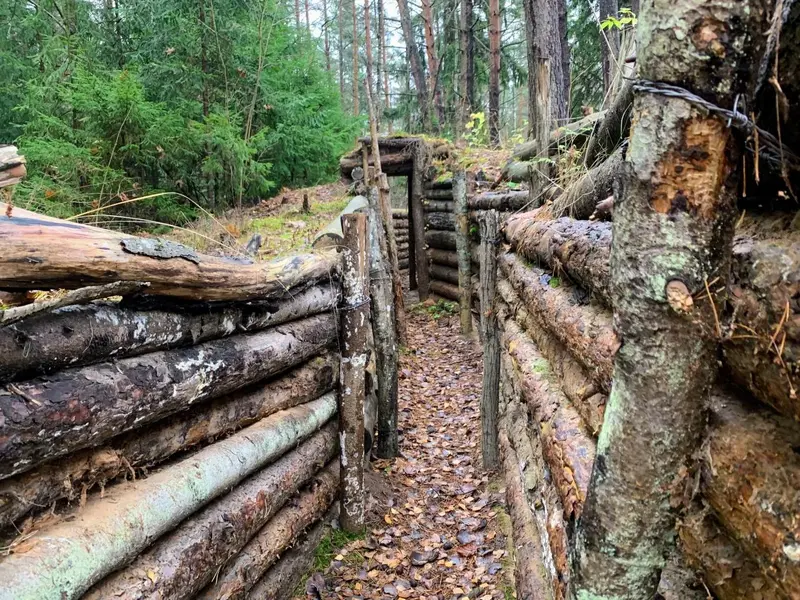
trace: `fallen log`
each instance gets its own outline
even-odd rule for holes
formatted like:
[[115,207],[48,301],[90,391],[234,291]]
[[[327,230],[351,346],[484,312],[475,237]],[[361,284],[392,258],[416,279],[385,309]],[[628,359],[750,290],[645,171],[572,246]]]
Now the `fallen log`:
[[454,212],[455,206],[453,201],[431,200],[424,200],[424,209],[426,213],[435,212]]
[[312,528],[295,547],[284,555],[256,584],[252,589],[248,598],[263,600],[288,600],[293,597],[296,587],[313,563],[316,550],[326,531],[330,518],[326,517]]
[[[485,216],[488,211],[486,210],[469,210],[468,215],[469,221],[473,223],[479,223]],[[499,222],[503,224],[513,217],[517,213],[506,210],[496,210]]]
[[554,218],[569,216],[579,219],[588,219],[594,212],[597,205],[613,193],[614,182],[621,172],[624,162],[624,155],[623,148],[619,148],[603,162],[589,170],[576,181],[566,188],[564,192],[554,200],[551,206],[551,211]]
[[592,303],[586,304],[579,302],[579,290],[561,281],[555,281],[544,271],[535,267],[527,267],[515,254],[502,254],[499,261],[501,270],[519,295],[529,313],[535,316],[538,321],[546,325],[554,337],[563,344],[577,362],[584,366],[600,389],[608,392],[613,369],[613,358],[619,344],[611,326],[611,313]]
[[800,503],[800,434],[795,423],[765,410],[750,411],[731,394],[717,389],[712,392],[712,407],[709,431],[701,457],[701,487],[704,498],[714,510],[720,522],[744,550],[760,564],[761,568],[788,597],[800,596],[800,521],[798,514]]
[[324,517],[335,499],[339,480],[339,464],[333,460],[296,498],[291,499],[281,511],[273,517],[223,569],[216,577],[213,583],[197,596],[198,600],[244,600],[251,589],[263,575],[300,536],[307,528]]
[[425,241],[429,247],[445,250],[456,251],[456,236],[455,231],[450,231],[430,230],[425,232]]
[[23,472],[49,459],[100,443],[118,434],[150,423],[184,409],[196,402],[226,394],[303,362],[320,352],[335,339],[335,316],[329,313],[282,325],[257,334],[234,336],[184,349],[164,351],[118,361],[74,369],[8,386],[0,392],[0,413],[3,417],[0,427],[0,478]]
[[61,499],[73,500],[82,497],[95,486],[105,488],[105,484],[138,468],[149,468],[193,447],[240,429],[277,412],[308,402],[331,390],[338,377],[338,358],[329,352],[265,384],[258,384],[249,390],[214,400],[193,410],[190,414],[179,413],[143,431],[136,430],[112,439],[108,445],[80,451],[60,460],[49,462],[25,473],[0,482],[0,531],[20,530],[20,521],[31,511],[49,507]]
[[521,600],[547,600],[553,598],[553,588],[543,556],[542,539],[527,500],[519,471],[519,460],[509,441],[505,431],[501,430],[499,436],[506,486],[506,500],[511,520],[514,549],[514,572],[517,596]]
[[455,217],[454,213],[444,212],[428,212],[426,215],[426,225],[429,229],[440,230],[455,231]]
[[84,596],[83,600],[102,600],[108,598],[123,600],[135,600],[146,595],[179,600],[191,598],[210,582],[221,567],[238,553],[247,543],[284,505],[300,488],[307,484],[326,463],[335,456],[338,442],[334,427],[326,427],[293,451],[241,483],[231,491],[185,521],[176,529],[161,538],[124,569],[115,573],[96,585]]
[[493,210],[511,211],[518,210],[526,206],[530,200],[529,195],[527,191],[511,191],[509,192],[489,192],[468,198],[468,205],[470,209],[477,210]]
[[443,250],[432,248],[428,250],[428,254],[432,263],[445,266],[458,267],[458,260],[457,253],[454,251]]
[[[330,420],[336,410],[336,399],[325,397],[316,401],[277,413],[140,481],[121,484],[108,491],[105,498],[92,498],[74,520],[63,521],[33,536],[26,552],[8,556],[0,564],[0,600],[70,600],[78,598],[105,576],[129,563],[157,538],[171,530],[209,501],[228,491],[243,479],[276,459]],[[326,435],[335,435],[335,425],[330,425]]]
[[[403,148],[385,152],[381,149],[380,162],[381,171],[388,176],[405,175],[411,175],[413,167],[413,151],[409,148]],[[343,178],[350,178],[353,170],[354,169],[363,167],[363,160],[360,148],[359,149],[341,158],[339,162],[340,173]],[[370,167],[374,166],[371,155],[370,154],[368,163]]]
[[[598,111],[573,122],[562,126],[552,131],[549,137],[549,155],[557,154],[561,148],[574,145],[579,147],[585,144],[595,124],[604,118],[606,111]],[[521,161],[527,161],[536,156],[539,146],[536,141],[532,140],[515,146],[512,152],[512,158]]]
[[0,235],[0,289],[42,289],[61,288],[70,289],[122,281],[149,282],[146,293],[204,301],[250,300],[280,297],[297,288],[301,289],[319,281],[326,281],[338,273],[339,257],[333,252],[298,255],[263,263],[251,263],[199,254],[192,249],[172,241],[134,237],[121,233],[52,218],[18,208],[13,208],[12,217],[4,219]]
[[434,293],[443,298],[457,302],[459,299],[459,294],[458,287],[455,285],[437,280],[431,280],[430,290]]
[[500,280],[497,287],[503,303],[498,304],[498,313],[501,319],[512,316],[532,339],[543,355],[549,362],[554,373],[558,378],[559,387],[581,416],[585,425],[594,437],[598,436],[602,426],[607,396],[599,391],[599,387],[559,341],[549,332],[548,328],[529,313],[508,280]]
[[753,560],[744,554],[734,542],[722,529],[708,510],[694,507],[692,511],[679,520],[677,527],[681,548],[688,564],[703,574],[703,581],[719,600],[789,600],[797,597],[784,594],[779,584],[772,576],[764,574]]
[[620,146],[629,133],[633,108],[633,85],[631,81],[626,81],[623,87],[616,95],[612,104],[608,109],[603,119],[599,121],[588,141],[585,157],[585,164],[591,167],[613,153],[614,149]]
[[432,264],[430,268],[430,273],[432,278],[441,281],[453,284],[457,286],[458,284],[458,270],[453,268],[436,264]]
[[595,442],[585,429],[581,418],[569,401],[551,381],[551,370],[549,362],[543,358],[530,338],[513,319],[507,319],[503,326],[502,344],[512,358],[514,367],[519,371],[518,381],[524,398],[535,421],[541,441],[544,457],[547,462],[562,504],[565,521],[579,518],[586,498],[595,455]]
[[535,163],[524,160],[518,161],[510,161],[505,164],[501,172],[501,181],[505,181],[517,183],[529,183],[531,180],[531,172],[535,167]]
[[200,307],[196,310],[133,310],[115,303],[106,303],[65,307],[52,313],[35,315],[13,325],[0,328],[0,381],[11,381],[105,360],[136,356],[160,350],[192,345],[243,331],[255,331],[330,310],[337,306],[340,293],[338,285],[325,284],[304,290],[289,298],[250,305],[239,304],[225,307]]

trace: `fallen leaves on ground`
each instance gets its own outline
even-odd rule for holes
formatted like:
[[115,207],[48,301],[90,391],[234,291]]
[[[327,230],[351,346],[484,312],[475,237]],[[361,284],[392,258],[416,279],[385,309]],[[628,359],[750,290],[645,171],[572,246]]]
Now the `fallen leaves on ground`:
[[426,312],[408,312],[409,341],[401,356],[399,394],[401,457],[391,461],[373,461],[372,468],[383,473],[391,493],[382,497],[383,506],[370,508],[371,524],[366,538],[352,542],[340,550],[323,574],[326,586],[322,598],[339,599],[412,598],[430,600],[492,600],[505,598],[507,582],[505,541],[497,518],[503,502],[501,490],[490,491],[488,475],[480,467],[480,400],[482,361],[473,341],[460,336],[456,318],[432,319]]

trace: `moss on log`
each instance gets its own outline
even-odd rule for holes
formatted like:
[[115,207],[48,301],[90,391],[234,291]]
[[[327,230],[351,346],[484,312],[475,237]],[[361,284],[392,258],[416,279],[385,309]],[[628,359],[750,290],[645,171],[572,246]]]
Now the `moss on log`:
[[0,289],[42,289],[61,288],[72,289],[121,281],[150,282],[145,293],[205,301],[252,300],[285,296],[289,292],[330,278],[338,273],[339,259],[335,253],[305,254],[278,259],[270,262],[253,263],[199,254],[192,249],[170,241],[138,238],[120,233],[47,217],[15,207],[0,229],[0,245],[4,249],[0,258]]
[[223,565],[237,554],[247,543],[283,506],[300,488],[308,483],[313,477],[336,453],[338,442],[335,427],[328,426],[274,463],[245,480],[231,491],[189,518],[141,554],[126,568],[106,578],[83,596],[84,600],[102,600],[108,598],[123,600],[133,600],[148,596],[182,600],[193,597],[208,584]]
[[447,231],[431,230],[425,232],[425,241],[429,247],[443,250],[456,251],[456,236],[455,231]]
[[285,324],[260,333],[230,337],[184,349],[164,351],[118,361],[74,369],[17,384],[13,390],[0,390],[0,454],[5,458],[0,465],[0,478],[27,471],[46,460],[100,443],[119,433],[143,426],[186,408],[198,401],[220,396],[294,366],[321,352],[336,336],[335,316],[324,314]]
[[11,381],[114,358],[118,359],[176,347],[196,345],[202,342],[244,331],[255,331],[333,309],[339,302],[339,287],[326,284],[304,290],[289,298],[250,305],[239,304],[225,307],[210,307],[183,311],[175,310],[133,310],[115,303],[105,303],[65,307],[50,313],[36,315],[10,326],[0,328],[0,381]]
[[336,413],[336,399],[324,397],[316,401],[277,413],[140,481],[122,484],[106,493],[106,498],[92,498],[75,519],[62,522],[33,536],[27,552],[11,555],[0,563],[0,600],[70,600],[78,598],[102,578],[129,563],[158,537],[172,530],[181,522],[211,500],[227,492],[246,477],[273,461],[318,429]]
[[112,439],[107,445],[80,451],[62,459],[49,462],[32,470],[0,482],[0,530],[12,531],[29,512],[48,508],[60,499],[75,500],[96,486],[104,487],[107,482],[129,473],[132,468],[147,468],[165,461],[176,454],[242,428],[279,411],[308,402],[331,390],[338,378],[338,358],[330,353],[325,353],[277,378],[199,406],[189,413],[179,413],[143,431],[135,430]]

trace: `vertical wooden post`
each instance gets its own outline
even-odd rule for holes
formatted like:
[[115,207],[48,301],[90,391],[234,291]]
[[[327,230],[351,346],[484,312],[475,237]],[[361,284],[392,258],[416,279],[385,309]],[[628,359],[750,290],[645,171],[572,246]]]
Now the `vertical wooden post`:
[[530,173],[531,180],[529,197],[531,201],[531,208],[543,205],[543,192],[549,185],[551,170],[549,160],[549,136],[552,129],[551,105],[550,96],[550,60],[546,58],[538,58],[536,62],[537,68],[535,75],[536,85],[536,96],[534,100],[534,121],[531,125],[536,143],[536,161]]
[[339,400],[339,421],[341,480],[341,503],[340,520],[343,530],[350,532],[361,532],[364,527],[364,420],[365,368],[367,360],[367,342],[370,313],[367,279],[367,217],[362,214],[342,215],[343,249],[343,301],[340,313],[340,344],[341,358]]
[[499,394],[500,350],[496,315],[494,306],[496,290],[497,256],[497,246],[499,235],[499,218],[496,210],[488,210],[480,221],[481,236],[480,251],[480,288],[481,326],[483,337],[483,367],[484,365],[481,406],[482,446],[483,466],[487,469],[494,469],[498,463],[498,418]]
[[381,213],[378,189],[373,186],[369,192],[369,250],[370,292],[373,310],[373,324],[378,375],[378,416],[377,420],[378,434],[376,455],[381,458],[392,458],[398,455],[398,436],[397,432],[398,410],[398,352],[395,328],[392,282],[389,273],[385,234],[380,218]]
[[453,179],[453,195],[455,206],[456,228],[456,239],[458,263],[458,277],[461,333],[466,335],[472,331],[471,297],[471,263],[467,198],[466,174],[464,170],[454,172]]
[[414,246],[418,292],[420,301],[426,300],[429,295],[429,270],[425,238],[425,223],[423,203],[424,153],[424,142],[421,141],[413,147],[413,166],[411,178],[411,192],[409,210],[411,233],[414,239]]
[[409,254],[409,290],[418,290],[415,245],[415,238],[413,234],[413,213],[411,209],[412,205],[412,176],[407,176],[407,208],[409,223],[408,232]]

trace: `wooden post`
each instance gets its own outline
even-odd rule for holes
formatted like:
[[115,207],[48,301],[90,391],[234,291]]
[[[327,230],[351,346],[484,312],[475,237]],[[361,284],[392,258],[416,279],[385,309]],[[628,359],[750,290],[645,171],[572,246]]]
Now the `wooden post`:
[[409,267],[408,271],[409,281],[409,290],[414,290],[418,289],[417,278],[417,272],[415,246],[415,238],[413,234],[413,216],[411,208],[412,204],[412,178],[410,175],[407,179],[407,209],[409,222],[408,231],[409,249],[408,253],[409,261]]
[[373,325],[378,375],[378,416],[377,420],[378,434],[376,455],[381,458],[392,458],[398,455],[398,436],[397,432],[398,410],[398,351],[395,331],[392,283],[389,273],[385,233],[380,221],[379,190],[373,186],[369,192],[369,243],[370,291],[373,309]]
[[415,258],[417,284],[420,302],[425,300],[429,297],[430,281],[425,236],[425,222],[423,202],[424,153],[424,142],[419,142],[413,149],[413,169],[410,178],[411,191],[409,208],[410,228],[410,235],[413,239]]
[[461,332],[466,335],[472,331],[471,299],[471,260],[469,236],[469,225],[467,201],[466,174],[464,170],[458,170],[453,177],[453,196],[455,204],[456,222],[456,240],[458,260],[458,276]]
[[480,289],[481,323],[484,350],[483,361],[484,367],[481,406],[482,445],[483,466],[487,469],[494,469],[498,463],[498,422],[500,351],[496,317],[494,306],[496,287],[497,257],[497,244],[499,236],[499,221],[497,211],[488,210],[480,223],[481,234],[480,253]]
[[530,188],[529,196],[531,204],[530,208],[541,206],[544,202],[543,193],[550,183],[549,142],[552,125],[550,93],[550,60],[546,58],[538,58],[535,76],[536,86],[536,95],[533,105],[535,118],[531,126],[536,145],[535,162],[530,171]]
[[350,532],[361,532],[364,527],[364,422],[365,368],[367,360],[367,342],[370,313],[367,279],[367,238],[366,234],[367,218],[362,214],[342,215],[343,247],[343,305],[341,309],[340,337],[341,359],[339,398],[339,420],[341,483],[341,504],[340,519],[343,530]]

